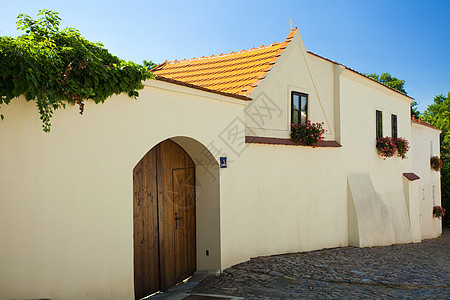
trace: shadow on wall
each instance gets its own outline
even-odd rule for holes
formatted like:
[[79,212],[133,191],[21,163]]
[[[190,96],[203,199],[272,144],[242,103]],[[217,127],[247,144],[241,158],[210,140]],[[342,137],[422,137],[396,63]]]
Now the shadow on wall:
[[359,247],[385,246],[400,243],[407,243],[412,242],[411,225],[404,195],[387,195],[384,200],[376,193],[369,174],[353,174],[348,176],[348,203],[349,245]]
[[216,271],[221,270],[220,220],[220,170],[218,162],[207,147],[195,139],[188,137],[181,136],[169,138],[182,147],[194,161],[196,168],[196,213],[197,217],[196,221],[197,235],[197,270],[202,271]]

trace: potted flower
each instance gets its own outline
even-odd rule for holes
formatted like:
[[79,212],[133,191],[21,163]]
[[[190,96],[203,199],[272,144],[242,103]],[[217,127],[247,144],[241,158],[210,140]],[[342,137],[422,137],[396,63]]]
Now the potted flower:
[[392,138],[388,137],[381,137],[377,139],[376,149],[377,148],[380,155],[384,157],[384,159],[392,157],[395,153],[397,149],[395,144]]
[[445,214],[445,209],[441,206],[434,206],[433,209],[433,217],[439,219],[441,219]]
[[438,171],[442,169],[442,161],[439,157],[435,156],[434,156],[430,158],[430,163],[431,169],[435,170],[433,171]]
[[409,143],[406,139],[399,137],[401,138],[392,138],[396,147],[397,151],[397,156],[402,158],[403,159],[407,158],[406,157],[406,153],[408,152],[409,148]]
[[312,123],[309,121],[305,124],[291,124],[291,138],[294,142],[299,143],[303,143],[311,146],[315,146],[325,138],[321,135],[326,131],[322,127],[323,122],[321,123]]

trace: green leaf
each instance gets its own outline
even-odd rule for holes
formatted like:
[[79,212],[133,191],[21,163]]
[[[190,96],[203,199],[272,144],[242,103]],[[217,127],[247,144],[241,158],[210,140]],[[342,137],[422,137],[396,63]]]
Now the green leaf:
[[148,72],[148,67],[124,61],[108,52],[100,42],[91,42],[82,37],[77,29],[71,28],[59,29],[61,19],[56,12],[49,10],[40,10],[38,14],[39,18],[35,20],[26,14],[18,14],[17,29],[26,32],[18,37],[0,37],[0,104],[9,104],[10,100],[23,94],[28,101],[36,101],[44,132],[50,132],[51,120],[54,110],[65,107],[65,103],[75,103],[78,95],[84,100],[92,99],[96,103],[103,102],[111,95],[126,92],[132,97],[138,97],[137,89],[143,89],[142,81],[155,77]]

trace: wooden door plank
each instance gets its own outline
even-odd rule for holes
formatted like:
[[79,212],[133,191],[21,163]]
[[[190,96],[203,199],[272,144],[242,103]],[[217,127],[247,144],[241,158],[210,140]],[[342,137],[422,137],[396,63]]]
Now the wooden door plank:
[[195,258],[196,249],[195,238],[195,168],[185,168],[183,169],[174,169],[172,172],[174,188],[174,206],[177,213],[181,220],[178,221],[178,225],[175,231],[175,258],[176,276],[178,281],[182,280],[191,275],[195,270],[196,263]]
[[156,151],[153,149],[146,154],[136,166],[133,171],[133,212],[134,234],[134,267],[135,297],[139,299],[160,290],[159,275],[159,261],[157,207],[156,172]]
[[186,272],[190,275],[194,273],[196,269],[196,184],[195,167],[191,167],[187,175],[186,196],[186,216],[187,214],[186,220],[187,242],[186,240],[187,248],[187,254],[186,252],[187,261]]
[[[195,250],[195,208],[186,211],[187,201],[195,202],[195,164],[187,153],[177,144],[171,141],[163,141],[158,149],[158,203],[160,211],[160,236],[161,270],[161,288],[165,289],[179,282],[192,274],[195,270],[196,263]],[[175,214],[182,219],[175,222]],[[186,215],[186,212],[193,213],[194,217]],[[186,169],[191,169],[188,175]],[[174,172],[180,175],[174,177]],[[194,232],[187,232],[188,228]],[[187,260],[189,255],[191,261]],[[183,209],[178,208],[181,205]]]
[[158,154],[157,165],[158,205],[159,213],[159,229],[160,241],[159,245],[160,251],[161,285],[161,290],[165,290],[175,284],[175,267],[174,238],[174,229],[175,224],[174,219],[173,203],[171,195],[172,178],[171,174],[172,166],[177,157],[176,152],[177,154],[176,143],[169,141],[164,141],[157,146],[157,156]]
[[[147,153],[133,170],[133,209],[134,235],[135,297],[139,299],[159,290],[163,291],[179,282],[194,273],[196,268],[195,194],[195,164],[188,154],[177,144],[169,140],[160,143]],[[175,229],[175,211],[182,220],[178,220],[178,229]]]

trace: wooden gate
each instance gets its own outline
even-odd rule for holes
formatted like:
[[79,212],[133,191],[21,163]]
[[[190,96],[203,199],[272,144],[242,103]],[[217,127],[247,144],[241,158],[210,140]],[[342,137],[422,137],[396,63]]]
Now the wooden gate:
[[160,290],[165,290],[193,274],[196,269],[196,234],[195,195],[195,164],[187,153],[179,145],[167,139],[156,146],[146,154],[136,166],[133,171],[134,207],[134,263],[135,297],[139,299]]

